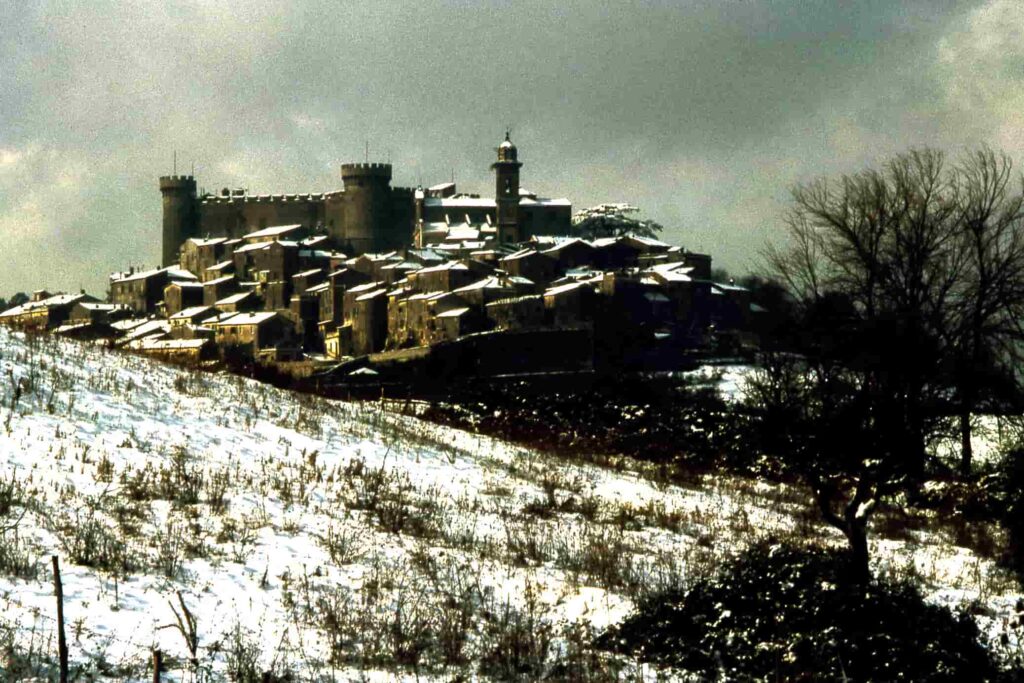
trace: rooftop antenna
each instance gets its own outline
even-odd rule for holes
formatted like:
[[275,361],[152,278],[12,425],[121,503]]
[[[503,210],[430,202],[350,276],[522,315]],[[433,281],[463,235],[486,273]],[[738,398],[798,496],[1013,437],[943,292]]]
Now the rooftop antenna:
[[191,165],[191,174],[194,178],[195,173],[194,168],[195,167],[194,160],[192,160]]
[[176,168],[176,158],[177,160],[176,150],[173,150],[173,175],[177,175]]
[[365,143],[365,160],[368,164],[369,150],[369,146],[368,139]]
[[454,183],[454,167],[451,167],[451,182]]

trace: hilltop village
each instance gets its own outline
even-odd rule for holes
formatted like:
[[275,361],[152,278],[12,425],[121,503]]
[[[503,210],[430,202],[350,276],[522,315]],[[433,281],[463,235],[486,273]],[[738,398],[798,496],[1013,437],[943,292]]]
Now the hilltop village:
[[200,362],[234,356],[263,362],[325,364],[344,374],[365,375],[390,370],[493,374],[562,370],[670,367],[689,352],[713,347],[733,353],[754,347],[761,311],[745,288],[711,281],[711,257],[640,234],[579,235],[570,200],[544,198],[520,187],[518,150],[506,134],[492,166],[496,189],[494,198],[459,193],[454,182],[423,188],[392,187],[390,164],[344,164],[341,170],[344,189],[335,192],[254,196],[243,190],[198,193],[194,176],[160,177],[163,206],[162,266],[111,274],[106,301],[89,295],[36,292],[29,301],[0,314],[0,323],[93,340],[181,362]]

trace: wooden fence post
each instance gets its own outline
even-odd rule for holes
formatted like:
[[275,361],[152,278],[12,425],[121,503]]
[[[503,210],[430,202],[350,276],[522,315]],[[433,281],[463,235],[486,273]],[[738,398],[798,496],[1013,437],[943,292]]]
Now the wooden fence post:
[[57,603],[58,641],[58,648],[60,671],[60,683],[68,683],[68,652],[65,634],[63,604],[63,595],[58,556],[52,556],[53,578]]
[[152,655],[153,674],[152,683],[160,683],[160,672],[162,664],[162,652],[158,649],[154,649]]

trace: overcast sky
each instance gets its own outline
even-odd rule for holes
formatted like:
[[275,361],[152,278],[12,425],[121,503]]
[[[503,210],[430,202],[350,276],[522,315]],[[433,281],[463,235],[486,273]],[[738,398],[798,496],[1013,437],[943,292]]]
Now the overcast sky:
[[0,297],[18,290],[85,288],[102,295],[109,271],[159,260],[161,204],[156,177],[171,172],[173,150],[178,150],[178,171],[194,170],[203,188],[245,187],[255,192],[321,191],[340,187],[339,163],[363,159],[368,141],[371,159],[393,161],[396,185],[435,184],[455,175],[461,190],[494,194],[489,164],[508,124],[521,153],[523,186],[547,196],[568,196],[578,208],[606,201],[629,201],[666,226],[665,239],[712,254],[716,264],[743,273],[755,263],[759,247],[780,235],[780,218],[792,183],[860,168],[909,147],[929,145],[956,153],[985,142],[1024,163],[1024,5],[1020,0],[891,2],[726,0],[625,3],[591,0],[485,2],[294,0],[192,2],[135,0],[39,1],[0,2]]

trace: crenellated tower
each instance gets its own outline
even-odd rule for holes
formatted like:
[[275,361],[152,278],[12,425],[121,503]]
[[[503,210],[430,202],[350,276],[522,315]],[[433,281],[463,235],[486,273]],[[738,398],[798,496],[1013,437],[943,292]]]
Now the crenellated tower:
[[496,212],[497,234],[499,243],[513,243],[521,240],[519,221],[519,170],[522,165],[517,158],[517,149],[510,139],[510,134],[507,130],[505,139],[497,148],[497,161],[490,167],[495,171],[496,187]]
[[390,183],[392,176],[392,165],[383,163],[350,163],[341,165],[341,174],[344,185],[343,202],[343,224],[335,237],[343,244],[349,245],[358,253],[371,252],[399,246],[407,239],[407,235],[396,236],[392,212],[392,194]]
[[163,201],[162,265],[166,266],[177,263],[179,246],[187,239],[196,235],[196,210],[197,186],[194,177],[190,175],[160,176],[159,183]]

